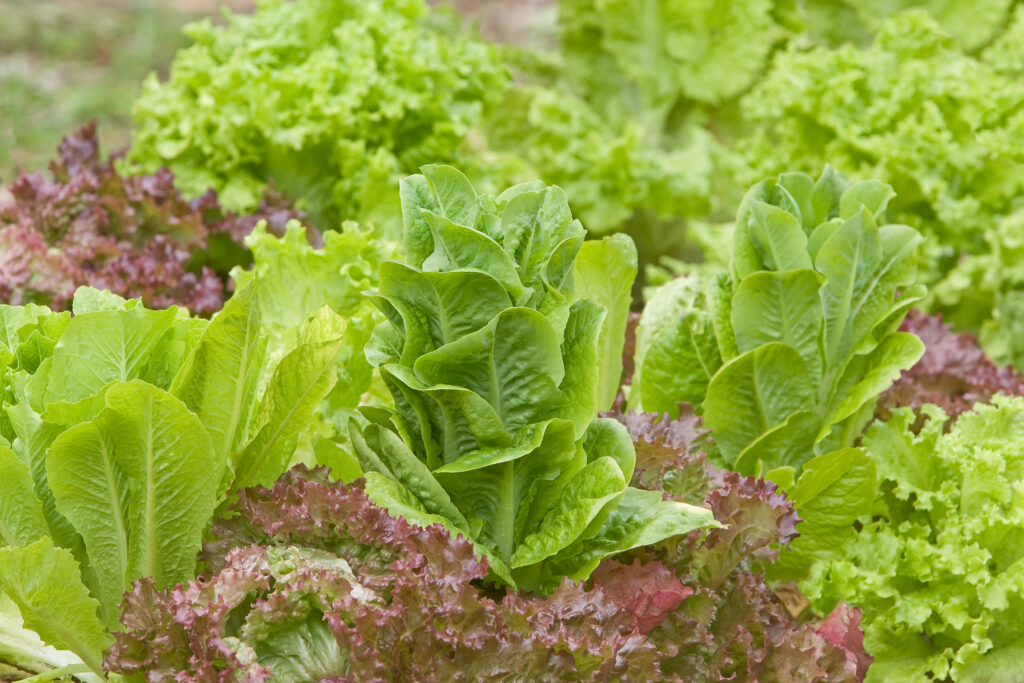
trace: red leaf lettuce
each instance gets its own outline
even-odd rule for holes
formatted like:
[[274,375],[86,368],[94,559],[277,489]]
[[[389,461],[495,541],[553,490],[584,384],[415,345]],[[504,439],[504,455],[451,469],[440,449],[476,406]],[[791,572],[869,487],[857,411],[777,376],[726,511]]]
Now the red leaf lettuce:
[[50,163],[51,181],[38,172],[21,175],[9,188],[15,203],[0,208],[0,301],[13,304],[38,303],[60,310],[69,308],[75,289],[82,284],[109,290],[126,298],[142,298],[147,307],[158,309],[181,304],[197,314],[208,315],[220,309],[226,297],[224,281],[231,267],[251,260],[241,241],[262,218],[280,233],[286,221],[298,215],[269,194],[256,214],[240,216],[222,210],[213,191],[187,202],[173,186],[173,175],[165,169],[143,176],[119,176],[112,160],[101,161],[95,124],[91,122],[61,142],[57,159]]
[[373,505],[358,484],[329,483],[325,469],[309,471],[301,467],[287,473],[272,490],[258,488],[243,490],[230,518],[217,524],[202,556],[210,573],[186,586],[158,592],[148,580],[137,581],[125,599],[121,618],[124,628],[104,659],[107,669],[142,681],[144,676],[182,681],[277,680],[392,681],[504,680],[524,677],[530,680],[654,680],[658,675],[654,648],[636,629],[633,617],[599,589],[587,591],[566,581],[550,598],[540,599],[513,594],[486,596],[475,584],[486,575],[486,563],[477,559],[468,540],[452,537],[441,526],[415,527]]

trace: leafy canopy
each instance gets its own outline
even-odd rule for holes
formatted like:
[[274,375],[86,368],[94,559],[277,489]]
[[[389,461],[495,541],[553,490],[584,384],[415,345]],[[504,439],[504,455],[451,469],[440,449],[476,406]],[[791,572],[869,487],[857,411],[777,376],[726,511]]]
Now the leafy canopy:
[[216,26],[208,20],[191,24],[185,31],[195,43],[177,54],[166,83],[151,74],[134,109],[136,127],[129,161],[148,170],[169,166],[187,196],[198,196],[212,186],[232,210],[252,210],[269,181],[297,201],[317,225],[333,230],[343,220],[380,221],[383,228],[396,228],[393,183],[426,162],[450,160],[469,128],[481,117],[483,107],[506,89],[508,77],[492,47],[459,34],[456,18],[430,11],[423,0],[268,0],[254,14],[228,14],[227,26]]

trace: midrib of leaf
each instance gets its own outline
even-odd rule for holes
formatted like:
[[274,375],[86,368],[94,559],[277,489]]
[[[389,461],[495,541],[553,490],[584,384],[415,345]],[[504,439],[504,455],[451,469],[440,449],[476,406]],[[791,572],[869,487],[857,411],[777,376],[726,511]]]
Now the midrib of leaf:
[[[833,351],[837,350],[839,342],[849,320],[849,315],[851,310],[857,270],[860,264],[861,241],[863,237],[862,230],[858,235],[853,249],[854,253],[850,270],[851,275],[848,280],[844,295],[840,300],[843,304],[842,309],[842,314],[835,319],[842,321],[842,325],[839,336],[836,341],[836,346]],[[834,362],[834,358],[828,360]],[[823,382],[823,386],[827,385]]]
[[494,355],[495,338],[497,329],[492,332],[492,337],[490,347],[488,352],[489,378],[490,388],[494,403],[492,404],[507,430],[508,426],[504,412],[504,402],[502,398],[498,381],[498,370]]
[[120,364],[119,381],[128,381],[127,364],[127,345],[122,342],[120,349]]
[[760,385],[758,377],[758,372],[755,364],[754,371],[754,381],[752,382],[753,396],[759,414],[761,419],[762,428],[762,434],[769,426],[767,415],[760,393]]
[[869,285],[859,299],[857,299],[856,305],[852,307],[851,321],[858,316],[870,294],[878,285],[881,280],[892,268],[895,262],[903,250],[901,249],[893,254],[889,260],[880,265],[874,278],[870,281]]
[[450,317],[447,311],[447,307],[443,305],[443,300],[434,284],[430,283],[431,288],[438,303],[438,309],[439,321],[442,337],[442,345],[449,343],[452,337]]
[[780,324],[783,340],[789,345],[796,349],[796,345],[793,343],[793,337],[790,326],[789,314],[789,310],[787,306],[786,298],[783,294],[781,283],[777,283],[779,285],[778,294],[778,298],[780,302]]
[[151,577],[159,588],[162,577],[157,573],[158,559],[158,549],[156,539],[157,528],[156,513],[155,452],[153,446],[154,437],[153,433],[152,406],[147,400],[147,416],[146,463],[147,478],[146,485],[146,510],[145,517],[146,539],[146,569],[143,575]]
[[219,452],[226,454],[230,453],[236,431],[240,420],[246,380],[246,366],[248,362],[250,341],[252,337],[252,325],[255,307],[250,307],[246,320],[246,330],[239,360],[239,371],[236,382],[234,399],[228,427],[223,436],[224,442]]
[[694,335],[691,327],[689,338],[691,347],[694,351],[696,357],[706,377],[710,380],[714,374],[707,363],[705,362],[704,355],[698,343],[695,335]]
[[102,662],[93,655],[89,646],[79,640],[74,630],[66,627],[63,621],[53,616],[48,612],[35,608],[23,593],[6,590],[7,594],[13,599],[20,609],[28,609],[40,621],[47,623],[68,646],[71,651],[78,655],[89,669],[102,677]]
[[495,526],[495,534],[498,538],[499,546],[503,561],[510,562],[514,551],[515,522],[516,512],[514,508],[514,470],[515,460],[497,465],[503,469],[500,486],[498,493],[497,518]]
[[121,504],[121,498],[118,491],[114,475],[112,458],[108,450],[105,438],[100,434],[100,443],[107,489],[109,496],[114,508],[114,522],[118,540],[118,552],[122,573],[128,565],[127,532]]
[[441,236],[441,232],[438,228],[437,233],[438,238],[435,242],[435,247],[439,248],[444,254],[448,262],[449,269],[453,265],[457,266],[452,254],[452,252],[448,247],[446,240]]

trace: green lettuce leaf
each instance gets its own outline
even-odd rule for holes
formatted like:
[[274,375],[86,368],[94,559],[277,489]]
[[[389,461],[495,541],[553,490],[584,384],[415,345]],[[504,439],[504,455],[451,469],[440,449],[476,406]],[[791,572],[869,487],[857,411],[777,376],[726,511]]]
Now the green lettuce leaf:
[[23,462],[7,446],[0,446],[0,546],[25,546],[49,534],[41,503],[35,495],[32,475],[27,465]]
[[106,408],[93,420],[74,427],[57,437],[47,453],[47,472],[58,510],[74,525],[84,539],[92,569],[96,572],[98,596],[109,626],[116,623],[117,604],[132,579],[149,576],[159,585],[172,585],[192,578],[204,528],[213,514],[225,467],[224,457],[216,454],[211,439],[199,419],[171,394],[138,380],[113,385],[105,394]]
[[[55,548],[49,538],[44,538],[24,547],[0,547],[0,590],[17,608],[25,626],[38,634],[44,641],[61,650],[69,650],[78,656],[88,671],[103,678],[102,651],[113,641],[104,629],[96,613],[98,605],[81,582],[78,565],[69,552],[61,548]],[[0,614],[0,633],[7,635],[6,618]]]

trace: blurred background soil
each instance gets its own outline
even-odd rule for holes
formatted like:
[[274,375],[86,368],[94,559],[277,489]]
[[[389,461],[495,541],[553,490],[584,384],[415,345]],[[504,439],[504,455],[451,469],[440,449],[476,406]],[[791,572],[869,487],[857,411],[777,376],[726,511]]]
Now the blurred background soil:
[[[0,189],[14,180],[18,172],[42,169],[53,156],[59,140],[90,119],[98,119],[102,145],[107,151],[125,147],[129,141],[131,103],[140,91],[143,78],[152,70],[164,75],[175,51],[188,43],[181,33],[184,24],[207,15],[218,20],[225,5],[236,11],[252,11],[252,0],[21,0],[0,0]],[[554,15],[553,0],[453,0],[457,9],[479,25],[482,34],[494,40],[524,42],[542,26],[551,26]]]

